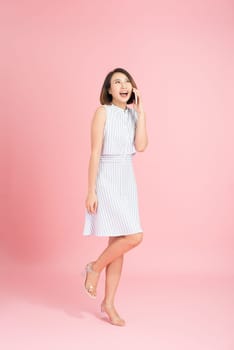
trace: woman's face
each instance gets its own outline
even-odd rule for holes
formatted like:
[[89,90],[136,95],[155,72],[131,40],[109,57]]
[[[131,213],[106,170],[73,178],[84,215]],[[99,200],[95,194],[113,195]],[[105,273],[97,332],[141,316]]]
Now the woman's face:
[[122,103],[127,103],[131,95],[133,87],[130,81],[126,75],[120,72],[117,72],[112,75],[110,87],[110,88],[108,92],[112,95],[112,100],[115,104],[115,102]]

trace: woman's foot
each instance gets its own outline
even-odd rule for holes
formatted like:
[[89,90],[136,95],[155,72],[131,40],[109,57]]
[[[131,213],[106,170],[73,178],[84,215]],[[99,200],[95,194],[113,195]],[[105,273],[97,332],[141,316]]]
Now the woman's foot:
[[107,304],[104,302],[102,302],[101,307],[101,311],[106,313],[108,315],[110,322],[114,325],[121,326],[125,326],[125,321],[120,317],[115,309],[114,305],[108,304]]
[[100,273],[93,270],[93,263],[88,263],[85,268],[86,272],[86,277],[84,285],[87,293],[91,298],[96,298],[96,289]]

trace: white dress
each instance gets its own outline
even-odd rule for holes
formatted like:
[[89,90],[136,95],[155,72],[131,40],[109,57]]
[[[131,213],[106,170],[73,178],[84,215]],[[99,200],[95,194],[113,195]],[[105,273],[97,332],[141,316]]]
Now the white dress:
[[96,213],[90,215],[85,208],[85,221],[83,231],[83,235],[88,236],[88,235],[105,236],[120,236],[143,232],[140,221],[138,203],[138,198],[137,187],[132,160],[132,157],[136,154],[136,150],[134,146],[134,140],[137,117],[135,110],[128,107],[125,110],[113,104],[111,105],[104,105],[107,114],[104,132],[103,144],[96,181],[96,191],[98,203]]

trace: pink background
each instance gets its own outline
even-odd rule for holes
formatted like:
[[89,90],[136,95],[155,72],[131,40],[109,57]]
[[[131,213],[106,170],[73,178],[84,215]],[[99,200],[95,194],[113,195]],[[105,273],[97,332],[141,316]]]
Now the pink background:
[[48,4],[25,2],[23,7],[18,3],[6,5],[2,14],[3,28],[2,67],[3,83],[1,89],[2,102],[1,153],[1,204],[3,208],[1,222],[1,252],[16,262],[62,262],[85,261],[95,254],[104,244],[99,240],[81,237],[84,218],[84,203],[87,186],[87,167],[90,149],[89,132],[91,118],[96,107],[102,83],[107,72],[117,66],[125,67],[133,74],[142,93],[147,117],[149,145],[145,153],[138,153],[134,160],[139,190],[141,215],[146,239],[141,247],[129,256],[129,269],[134,267],[136,259],[140,259],[137,268],[142,270],[232,272],[233,238],[234,227],[233,214],[234,195],[233,80],[234,28],[230,2],[204,1],[193,3],[168,1],[164,2],[146,1],[145,6],[129,1],[122,6],[108,6],[106,1],[88,3],[84,1],[61,1]]
[[144,237],[143,243],[126,256],[125,272],[130,275],[136,273],[153,276],[166,275],[233,276],[234,222],[233,218],[234,198],[234,155],[233,120],[234,42],[233,2],[228,0],[160,1],[147,0],[140,2],[130,0],[121,2],[102,0],[97,2],[62,0],[58,1],[18,2],[9,1],[3,4],[0,14],[1,32],[1,73],[0,180],[1,200],[0,204],[1,222],[0,250],[1,266],[12,266],[12,275],[22,264],[27,267],[37,266],[47,269],[57,266],[79,273],[85,263],[95,258],[105,246],[106,239],[93,237],[86,238],[82,236],[87,185],[87,170],[90,151],[90,123],[94,111],[99,104],[99,94],[105,75],[113,68],[122,67],[130,71],[134,77],[142,94],[147,117],[149,145],[145,152],[136,154],[134,161],[139,193],[139,201]]

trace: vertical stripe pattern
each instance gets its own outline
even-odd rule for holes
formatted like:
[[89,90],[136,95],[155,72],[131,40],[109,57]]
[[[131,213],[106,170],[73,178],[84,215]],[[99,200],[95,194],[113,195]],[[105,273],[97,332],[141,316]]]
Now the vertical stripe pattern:
[[134,145],[135,125],[136,125],[137,115],[134,109],[127,108],[124,110],[114,105],[105,105],[107,117],[104,129],[104,138],[102,150],[102,154],[135,154],[136,152]]
[[96,190],[98,202],[97,212],[94,214],[90,214],[85,210],[85,221],[83,231],[83,235],[109,236],[119,236],[142,232],[139,214],[137,186],[134,171],[132,159],[136,152],[133,142],[134,138],[136,118],[135,111],[128,109],[124,110],[116,106],[106,106],[107,117],[105,126],[102,153],[100,158],[98,172],[96,182]]

